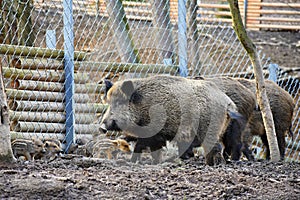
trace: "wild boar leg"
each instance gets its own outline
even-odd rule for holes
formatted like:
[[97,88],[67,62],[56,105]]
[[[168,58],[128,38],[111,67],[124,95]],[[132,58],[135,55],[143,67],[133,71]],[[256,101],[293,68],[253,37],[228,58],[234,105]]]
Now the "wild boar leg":
[[218,143],[216,143],[211,150],[207,145],[203,144],[203,148],[205,153],[205,156],[206,164],[211,166],[216,165],[223,163],[224,163],[224,159],[221,153],[222,149],[222,145]]

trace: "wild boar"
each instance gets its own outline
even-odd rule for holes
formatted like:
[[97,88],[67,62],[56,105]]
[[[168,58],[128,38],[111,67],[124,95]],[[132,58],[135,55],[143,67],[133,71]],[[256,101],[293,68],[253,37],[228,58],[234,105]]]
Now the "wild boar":
[[117,139],[113,140],[109,139],[104,139],[97,141],[93,146],[93,157],[98,158],[116,159],[119,153],[122,152],[127,153],[131,153],[130,145],[123,139]]
[[[292,134],[290,128],[292,123],[293,113],[295,105],[293,99],[288,92],[287,92],[272,81],[266,80],[265,82],[266,90],[270,105],[271,110],[273,117],[278,144],[281,160],[283,160],[285,155],[285,149],[286,145],[285,141],[285,137],[288,131]],[[249,123],[249,130],[252,135],[258,135],[267,149],[266,154],[266,159],[270,159],[270,152],[267,137],[264,126],[262,118],[260,111],[254,111],[253,116]],[[249,88],[255,95],[256,91],[256,84],[254,80],[242,79],[236,79],[247,88]]]
[[[210,81],[199,81],[173,76],[166,76],[161,75],[147,78],[119,81],[114,84],[109,83],[105,81],[106,85],[110,87],[104,100],[109,106],[102,119],[100,126],[104,132],[108,130],[117,131],[124,131],[131,134],[138,139],[131,161],[135,162],[139,159],[144,145],[139,144],[147,144],[154,156],[154,163],[160,162],[161,148],[166,145],[166,141],[170,141],[174,140],[178,142],[184,141],[190,144],[196,138],[202,146],[205,152],[205,157],[207,165],[212,165],[217,164],[223,161],[221,153],[222,147],[219,142],[230,120],[230,117],[242,117],[237,111],[236,106],[232,100],[218,88],[215,84]],[[189,145],[180,148],[182,151],[187,149]]]
[[63,152],[60,141],[55,139],[48,139],[44,141],[44,145],[46,152],[42,157],[42,159],[47,160],[54,160],[56,158]]
[[[225,159],[228,159],[230,155],[232,160],[239,160],[241,156],[241,149],[249,161],[254,159],[254,158],[248,146],[248,139],[249,137],[244,134],[249,134],[245,130],[248,125],[248,121],[251,119],[253,111],[256,109],[256,100],[255,96],[252,92],[239,82],[235,79],[227,77],[220,77],[210,78],[196,77],[193,79],[201,81],[202,80],[211,81],[217,85],[219,89],[227,95],[236,105],[239,113],[243,115],[244,120],[236,119],[232,119],[224,134],[222,138],[222,142],[224,146],[223,155]],[[180,158],[187,159],[193,156],[192,148],[199,146],[199,142],[193,141],[191,146]]]
[[35,138],[31,140],[27,139],[17,139],[13,141],[12,142],[11,146],[15,157],[24,156],[26,159],[31,161],[35,159],[35,157],[39,157],[44,154],[46,153],[46,151],[43,142],[39,139]]

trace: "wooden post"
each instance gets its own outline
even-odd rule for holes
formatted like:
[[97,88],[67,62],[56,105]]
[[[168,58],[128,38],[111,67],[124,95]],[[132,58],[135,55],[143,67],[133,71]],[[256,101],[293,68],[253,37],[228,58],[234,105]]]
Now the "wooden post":
[[17,12],[18,20],[18,44],[21,45],[29,46],[33,46],[34,40],[34,33],[31,18],[31,12],[33,8],[31,4],[32,1],[28,0],[19,0],[18,3],[18,8]]
[[238,5],[238,0],[227,0],[229,3],[233,21],[235,31],[240,41],[244,47],[248,54],[252,63],[254,69],[254,73],[256,82],[256,94],[258,103],[261,109],[262,116],[265,128],[270,149],[271,160],[275,162],[279,161],[280,157],[277,139],[276,136],[275,129],[272,112],[271,111],[268,98],[266,92],[266,90],[262,68],[261,60],[259,56],[255,46],[251,40],[248,36],[242,22],[242,20]]
[[135,63],[139,63],[140,61],[137,52],[134,48],[134,45],[130,31],[123,5],[121,0],[116,0],[112,1],[106,0],[106,8],[109,15],[109,23],[111,27],[111,28],[114,32],[114,39],[120,56],[123,62]]
[[158,31],[156,35],[156,46],[158,50],[162,50],[163,52],[162,54],[163,58],[170,58],[172,59],[174,51],[174,47],[172,35],[172,25],[170,19],[170,4],[169,0],[162,0],[164,1],[158,0],[152,0],[150,1],[151,5],[151,7],[153,18],[153,22],[152,20],[153,25]]
[[3,82],[2,69],[0,69],[0,163],[11,163],[16,161],[16,160],[13,154],[11,146],[10,124],[9,115],[9,109],[7,104],[7,100],[5,92],[4,84]]

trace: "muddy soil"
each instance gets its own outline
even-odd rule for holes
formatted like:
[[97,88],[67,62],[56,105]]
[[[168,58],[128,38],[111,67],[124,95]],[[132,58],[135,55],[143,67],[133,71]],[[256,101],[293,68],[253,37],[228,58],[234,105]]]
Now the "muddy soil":
[[279,32],[265,31],[249,31],[248,34],[255,44],[260,51],[268,57],[270,57],[271,62],[277,64],[281,67],[292,68],[296,68],[294,67],[300,68],[300,31],[283,31]]
[[274,163],[263,161],[230,163],[212,167],[205,165],[203,157],[197,157],[185,162],[181,161],[177,161],[173,163],[166,162],[158,165],[138,164],[134,164],[121,159],[117,160],[109,160],[80,157],[69,159],[59,158],[51,162],[41,161],[19,163],[12,165],[1,166],[0,175],[0,198],[3,199],[284,199],[295,200],[300,198],[300,164],[283,162],[278,163]]

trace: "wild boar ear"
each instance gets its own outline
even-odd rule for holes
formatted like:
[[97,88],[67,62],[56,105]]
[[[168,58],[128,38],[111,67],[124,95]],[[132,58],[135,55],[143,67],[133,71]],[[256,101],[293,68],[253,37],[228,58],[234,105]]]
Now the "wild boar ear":
[[134,86],[132,81],[128,80],[129,81],[124,81],[121,86],[121,90],[126,96],[130,98],[134,91]]
[[47,142],[46,141],[44,145],[46,146],[44,147],[49,147],[49,143]]
[[105,95],[107,95],[107,93],[109,90],[113,85],[114,84],[110,81],[106,79],[104,79],[105,87]]

